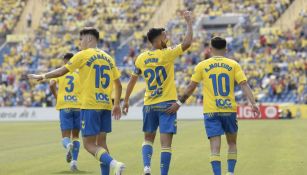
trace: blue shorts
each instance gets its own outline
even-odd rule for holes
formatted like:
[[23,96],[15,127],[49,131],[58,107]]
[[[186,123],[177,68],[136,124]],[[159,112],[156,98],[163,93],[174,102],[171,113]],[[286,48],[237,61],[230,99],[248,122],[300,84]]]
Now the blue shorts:
[[143,132],[151,133],[156,132],[158,125],[160,129],[160,133],[169,133],[176,134],[177,130],[177,113],[168,115],[170,114],[165,113],[165,110],[169,107],[170,107],[173,102],[176,102],[174,101],[167,101],[169,102],[164,102],[156,104],[151,105],[147,105],[143,107]]
[[80,118],[80,110],[78,109],[60,109],[60,126],[62,131],[75,129],[79,129],[79,131],[81,127]]
[[209,139],[211,137],[223,135],[225,133],[231,133],[229,134],[237,133],[238,129],[237,121],[236,116],[237,115],[236,112],[230,112],[226,113],[205,113],[204,116],[204,121],[206,132]]
[[111,126],[112,120],[111,115],[111,111],[109,110],[98,110],[86,109],[82,109],[81,112],[81,116],[82,134],[84,137],[89,136],[93,136],[97,135],[101,132],[109,133],[112,129]]

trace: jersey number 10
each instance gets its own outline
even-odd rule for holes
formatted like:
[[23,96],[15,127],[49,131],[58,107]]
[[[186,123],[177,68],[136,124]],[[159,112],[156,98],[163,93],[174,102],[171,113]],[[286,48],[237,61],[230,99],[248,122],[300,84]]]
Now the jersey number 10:
[[[222,73],[217,76],[216,74],[212,74],[208,77],[213,80],[212,81],[212,83],[215,97],[216,96],[228,96],[230,92],[230,83],[229,76],[227,74],[223,73]],[[225,80],[225,84],[223,87],[223,83]],[[225,86],[225,90],[224,88]]]

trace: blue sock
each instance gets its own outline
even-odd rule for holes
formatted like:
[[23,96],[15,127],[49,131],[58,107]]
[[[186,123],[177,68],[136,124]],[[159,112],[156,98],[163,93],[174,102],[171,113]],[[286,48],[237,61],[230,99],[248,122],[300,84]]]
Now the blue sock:
[[71,143],[70,138],[66,137],[65,136],[62,140],[63,147],[66,149],[68,144]]
[[101,175],[109,175],[110,173],[110,166],[104,165],[106,164],[101,163],[100,165],[101,171]]
[[95,158],[100,161],[101,165],[100,163],[101,173],[103,175],[109,175],[109,173],[110,163],[111,163],[113,159],[105,149],[101,148],[95,155]]
[[153,149],[152,144],[151,142],[145,141],[143,144],[142,148],[142,152],[143,160],[144,167],[146,166],[150,167],[151,165],[151,158],[153,153]]
[[80,145],[80,143],[78,139],[74,139],[73,142],[73,151],[72,152],[73,160],[77,160],[78,158],[79,151]]
[[221,164],[220,155],[214,154],[216,155],[211,155],[210,159],[211,161],[212,169],[214,173],[214,175],[221,175]]
[[228,172],[234,173],[235,166],[237,161],[237,153],[228,153],[228,161],[227,159],[228,165]]
[[171,148],[162,148],[161,154],[161,158],[160,167],[161,175],[168,175],[169,168],[171,159],[172,152],[171,154]]

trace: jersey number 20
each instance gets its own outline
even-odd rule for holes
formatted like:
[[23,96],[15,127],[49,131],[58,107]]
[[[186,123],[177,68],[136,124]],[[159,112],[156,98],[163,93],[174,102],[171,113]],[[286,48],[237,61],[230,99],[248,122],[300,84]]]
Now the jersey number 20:
[[[155,85],[151,85],[156,78],[156,80],[158,85],[161,86],[164,80],[165,81],[167,77],[167,74],[165,68],[163,66],[159,66],[154,69],[156,70],[151,69],[147,69],[144,71],[144,75],[147,79],[149,76],[148,84],[148,88],[149,90],[153,90],[157,89],[157,86]],[[163,79],[163,81],[160,76],[160,72],[161,72]]]

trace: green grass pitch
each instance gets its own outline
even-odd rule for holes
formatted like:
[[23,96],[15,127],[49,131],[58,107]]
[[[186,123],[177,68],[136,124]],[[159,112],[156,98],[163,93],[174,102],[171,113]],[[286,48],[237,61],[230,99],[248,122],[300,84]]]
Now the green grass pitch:
[[[78,165],[81,172],[72,174],[69,170],[69,166],[65,161],[65,150],[62,148],[58,122],[0,122],[0,175],[28,175],[81,174],[98,175],[100,171],[98,162],[81,147]],[[239,121],[238,153],[238,161],[236,169],[236,175],[301,175],[307,173],[307,120],[299,119],[298,120],[276,121]],[[173,144],[173,156],[169,175],[208,175],[212,174],[209,162],[209,144],[204,132],[203,121],[199,120],[195,121],[178,121],[178,134],[175,136]],[[127,167],[125,175],[142,175],[141,147],[143,136],[141,130],[141,121],[117,121],[113,123],[113,132],[109,135],[108,140],[109,146],[112,156],[121,161],[125,162]],[[160,153],[159,138],[157,138],[154,147],[154,153],[152,163],[153,175],[159,175],[159,159]],[[227,167],[226,160],[226,155],[227,151],[224,136],[221,153],[222,157],[223,175]]]

